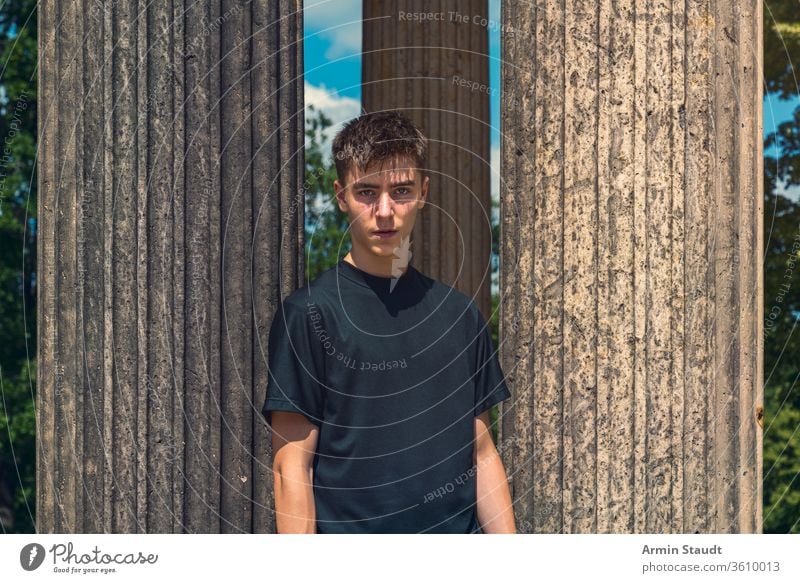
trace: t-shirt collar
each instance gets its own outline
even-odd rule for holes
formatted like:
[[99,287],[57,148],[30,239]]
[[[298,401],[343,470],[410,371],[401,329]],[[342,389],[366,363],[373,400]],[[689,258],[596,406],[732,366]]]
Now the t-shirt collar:
[[360,269],[341,258],[337,265],[337,274],[359,284],[382,291],[391,291],[391,281],[395,279],[394,290],[398,286],[405,283],[413,277],[414,268],[410,261],[405,271],[399,278],[391,277],[385,277],[372,274]]

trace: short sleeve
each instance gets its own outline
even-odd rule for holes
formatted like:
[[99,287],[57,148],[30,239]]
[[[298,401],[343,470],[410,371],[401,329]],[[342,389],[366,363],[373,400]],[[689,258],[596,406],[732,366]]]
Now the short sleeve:
[[476,305],[474,309],[477,315],[477,325],[474,333],[476,337],[476,365],[477,371],[474,377],[475,397],[474,415],[476,416],[489,409],[494,405],[511,397],[511,393],[506,383],[505,378],[499,362],[498,354],[495,350],[491,336],[491,330]]
[[305,305],[284,300],[276,311],[270,328],[268,344],[268,377],[266,398],[261,411],[267,421],[271,424],[271,411],[277,410],[301,413],[317,426],[322,425],[324,402],[324,388],[321,374],[323,361],[323,348],[314,333],[314,325],[320,321],[321,315],[318,308],[312,303]]

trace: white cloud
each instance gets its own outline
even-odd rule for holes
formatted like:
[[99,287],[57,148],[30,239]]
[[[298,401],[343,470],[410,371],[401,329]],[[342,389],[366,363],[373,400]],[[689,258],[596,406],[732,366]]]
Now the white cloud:
[[502,17],[501,12],[501,4],[500,0],[489,0],[489,18],[492,23],[500,23]]
[[304,6],[304,20],[306,30],[310,33],[319,33],[320,37],[328,40],[331,44],[325,55],[326,59],[334,59],[360,53],[362,49],[362,0],[311,0]]
[[354,98],[339,96],[335,90],[329,90],[323,85],[317,87],[306,82],[304,86],[305,96],[306,118],[312,115],[308,108],[312,104],[316,110],[322,111],[334,124],[326,130],[327,140],[322,143],[323,151],[327,160],[330,156],[330,141],[341,128],[343,124],[359,114],[361,110],[361,104],[359,100]]
[[316,109],[321,110],[330,118],[332,119],[335,125],[340,125],[344,122],[359,114],[361,108],[361,104],[359,100],[354,98],[341,96],[334,90],[329,90],[324,84],[318,87],[305,82],[304,86],[305,94],[305,101],[306,109],[309,105],[313,105]]
[[785,181],[781,180],[777,180],[776,185],[775,192],[795,202],[800,202],[800,187],[795,186],[787,187]]

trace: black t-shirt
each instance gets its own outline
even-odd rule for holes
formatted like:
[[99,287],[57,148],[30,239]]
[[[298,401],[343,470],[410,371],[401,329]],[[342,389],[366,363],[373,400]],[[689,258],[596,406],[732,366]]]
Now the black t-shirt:
[[320,428],[313,468],[313,481],[318,533],[480,533],[476,512],[476,469],[473,463],[474,416],[510,396],[491,338],[489,326],[472,300],[454,288],[427,277],[410,265],[399,279],[374,276],[342,260],[308,285],[291,293],[276,311],[269,335],[269,376],[266,399],[262,411],[269,423],[271,410],[300,412]]

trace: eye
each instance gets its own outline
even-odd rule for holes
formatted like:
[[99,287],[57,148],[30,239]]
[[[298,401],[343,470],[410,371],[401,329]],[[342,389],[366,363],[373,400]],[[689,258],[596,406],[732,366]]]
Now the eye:
[[359,190],[359,195],[363,196],[370,197],[374,195],[374,191],[372,190],[361,190],[360,192]]
[[396,189],[396,193],[401,195],[405,195],[410,193],[410,190],[407,188],[403,187]]

